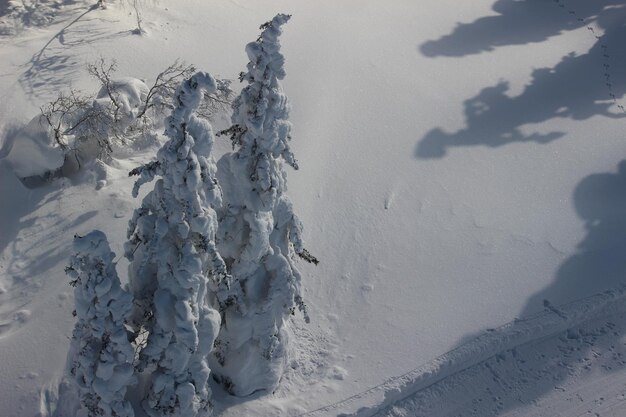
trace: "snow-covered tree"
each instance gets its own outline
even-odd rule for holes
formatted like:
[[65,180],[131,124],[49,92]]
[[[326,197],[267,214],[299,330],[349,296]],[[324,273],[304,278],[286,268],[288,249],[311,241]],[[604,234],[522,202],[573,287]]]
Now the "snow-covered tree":
[[139,370],[150,376],[142,406],[150,416],[192,417],[211,411],[208,357],[220,326],[219,303],[231,304],[226,267],[215,246],[215,236],[217,229],[217,217],[213,208],[221,204],[221,191],[215,178],[215,163],[210,154],[214,139],[210,124],[194,115],[204,91],[209,94],[216,90],[216,81],[207,73],[198,72],[180,85],[176,93],[175,107],[166,121],[166,135],[169,139],[158,152],[156,161],[132,171],[130,175],[141,175],[132,193],[136,196],[141,185],[158,177],[153,190],[146,195],[129,223],[126,255],[129,260],[129,286],[136,300],[131,323],[138,335],[139,342],[148,335],[139,357]]
[[136,382],[133,366],[134,349],[129,341],[124,324],[132,308],[132,296],[121,288],[119,279],[113,261],[115,254],[111,251],[105,235],[99,231],[94,231],[83,237],[76,236],[74,242],[74,253],[65,272],[72,278],[71,283],[74,287],[75,311],[77,322],[73,332],[67,366],[68,379],[73,380],[80,408],[76,413],[77,417],[131,417],[135,414],[130,404],[125,398],[127,387]]
[[224,191],[224,208],[220,214],[219,249],[226,262],[235,281],[241,286],[242,296],[238,305],[226,308],[211,364],[214,372],[231,393],[242,396],[261,390],[271,391],[275,389],[282,375],[287,358],[286,349],[288,333],[285,328],[286,318],[298,309],[308,318],[300,293],[301,277],[294,263],[296,254],[310,262],[318,262],[304,249],[301,238],[302,225],[294,213],[292,205],[286,195],[286,180],[285,163],[298,170],[298,165],[289,147],[291,125],[288,119],[288,101],[278,81],[285,76],[283,56],[280,52],[279,37],[282,25],[289,21],[290,15],[280,14],[261,26],[262,32],[257,41],[247,44],[246,49],[249,60],[246,72],[240,74],[240,80],[248,83],[233,103],[232,126],[219,134],[230,135],[235,152],[224,156],[218,164],[218,175]]

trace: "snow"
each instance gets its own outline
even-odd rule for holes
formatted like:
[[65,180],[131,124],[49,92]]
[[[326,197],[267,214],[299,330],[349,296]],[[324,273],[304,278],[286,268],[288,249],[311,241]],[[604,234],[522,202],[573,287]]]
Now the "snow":
[[[59,386],[68,387],[67,391],[60,395],[55,415],[60,416],[71,414],[134,417],[131,405],[125,398],[127,388],[136,383],[133,368],[134,349],[129,340],[124,325],[133,306],[132,296],[122,288],[113,262],[116,255],[110,250],[106,235],[99,231],[94,231],[84,236],[75,236],[72,256],[66,272],[74,288],[75,312],[77,321],[72,334],[64,378],[72,382],[68,385],[64,380]],[[80,405],[75,409],[73,405],[77,400]]]
[[278,387],[288,361],[289,326],[284,323],[298,311],[303,314],[305,321],[310,321],[301,294],[301,275],[295,263],[297,256],[317,264],[316,259],[307,252],[302,243],[302,226],[287,195],[287,179],[286,164],[296,170],[298,166],[289,146],[291,125],[288,121],[288,100],[279,82],[285,76],[284,57],[280,51],[280,36],[291,16],[278,14],[262,26],[258,40],[247,44],[245,49],[250,61],[239,77],[246,85],[233,103],[232,126],[220,134],[230,136],[234,152],[223,155],[218,164],[217,177],[224,191],[224,203],[221,213],[221,223],[218,233],[218,248],[230,270],[235,285],[241,287],[241,293],[236,295],[237,302],[225,309],[212,366],[214,373],[229,393],[242,397],[261,391],[272,392]]
[[21,128],[14,127],[7,132],[4,141],[3,149],[4,147],[8,155],[4,158],[11,167],[14,174],[20,178],[42,175],[48,172],[53,172],[61,167],[64,161],[64,155],[62,150],[55,145],[54,141],[48,133],[47,124],[43,116],[36,116],[27,124]]
[[125,255],[130,262],[128,271],[129,285],[134,297],[133,315],[128,323],[133,329],[136,339],[146,338],[141,333],[147,334],[145,345],[139,352],[139,360],[136,367],[149,381],[142,404],[146,413],[153,417],[166,416],[193,417],[206,414],[211,407],[211,391],[208,385],[209,375],[208,356],[214,344],[220,324],[220,317],[217,311],[224,286],[228,286],[224,262],[214,248],[218,220],[213,206],[218,204],[219,190],[214,179],[215,164],[211,151],[214,139],[210,124],[192,122],[203,94],[212,94],[217,87],[214,78],[206,72],[198,72],[178,85],[173,101],[174,107],[165,123],[167,140],[157,153],[157,160],[143,165],[128,175],[140,175],[133,188],[133,196],[137,196],[140,186],[155,179],[154,189],[145,196],[129,222]]
[[[281,85],[290,101],[291,144],[301,170],[289,172],[289,195],[303,225],[307,248],[321,260],[317,267],[299,263],[311,324],[292,319],[291,358],[276,393],[237,400],[214,388],[217,415],[282,416],[355,414],[452,416],[537,415],[624,414],[623,314],[620,305],[624,270],[625,229],[623,117],[609,95],[603,64],[610,62],[611,90],[621,105],[626,87],[622,42],[625,5],[621,0],[549,2],[489,0],[363,1],[250,1],[162,0],[142,6],[146,35],[132,35],[135,22],[129,8],[113,2],[105,9],[88,10],[88,2],[69,2],[51,12],[49,23],[0,38],[0,126],[25,125],[60,91],[71,86],[91,92],[98,88],[83,67],[101,56],[118,60],[118,75],[150,80],[178,57],[218,76],[235,79],[248,62],[244,46],[258,35],[258,26],[279,12],[293,14],[281,40],[287,74]],[[7,417],[46,415],[62,372],[73,324],[71,292],[64,274],[73,234],[99,229],[108,234],[113,252],[122,253],[126,225],[136,205],[127,172],[154,158],[155,149],[147,147],[118,158],[107,169],[107,183],[96,191],[97,172],[90,167],[82,174],[29,190],[15,178],[13,162],[0,150],[0,379],[0,408]],[[56,165],[24,138],[19,143],[38,165]],[[587,24],[607,44],[609,59]],[[217,140],[216,151],[226,153],[230,143]],[[584,308],[589,297],[598,302],[592,312]],[[506,329],[526,329],[510,339]],[[117,269],[126,281],[123,258]],[[558,315],[569,305],[576,314]],[[533,327],[523,327],[534,316]]]

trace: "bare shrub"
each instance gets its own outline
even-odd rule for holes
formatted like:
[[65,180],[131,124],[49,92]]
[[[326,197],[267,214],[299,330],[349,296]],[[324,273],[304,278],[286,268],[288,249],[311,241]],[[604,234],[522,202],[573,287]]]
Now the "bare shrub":
[[[107,162],[115,144],[123,144],[149,134],[157,129],[164,113],[173,109],[176,89],[182,80],[186,79],[196,72],[195,67],[177,60],[157,75],[153,83],[149,86],[136,79],[116,79],[117,62],[101,59],[87,65],[87,72],[98,81],[101,87],[97,94],[88,95],[74,89],[59,94],[57,98],[40,108],[43,119],[48,124],[55,143],[66,153],[66,158],[71,155],[80,169],[82,160],[97,158]],[[217,90],[209,94],[205,93],[197,111],[197,116],[212,122],[216,114],[229,112],[233,93],[230,87],[231,81],[217,79]]]

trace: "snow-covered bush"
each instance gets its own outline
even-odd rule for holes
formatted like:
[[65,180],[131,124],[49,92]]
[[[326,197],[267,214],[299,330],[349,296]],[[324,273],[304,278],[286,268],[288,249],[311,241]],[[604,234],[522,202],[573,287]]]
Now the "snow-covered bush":
[[289,147],[291,125],[288,121],[288,102],[279,83],[285,74],[279,40],[282,26],[291,16],[280,14],[260,27],[263,31],[257,41],[247,44],[246,49],[249,60],[247,71],[239,77],[248,84],[233,103],[232,127],[220,133],[230,135],[235,152],[224,156],[219,162],[218,175],[224,191],[224,208],[221,214],[218,245],[234,279],[241,287],[243,295],[238,305],[226,308],[211,364],[214,371],[227,389],[235,395],[244,396],[260,390],[272,391],[278,384],[287,360],[286,347],[288,334],[285,319],[299,309],[308,318],[300,293],[301,277],[294,262],[296,254],[310,262],[318,262],[304,249],[301,238],[302,225],[294,213],[292,205],[285,193],[287,189],[284,162],[298,170],[297,163]]
[[232,304],[225,264],[215,248],[217,217],[214,208],[221,204],[221,191],[215,177],[215,163],[210,154],[214,139],[210,123],[193,115],[203,97],[203,90],[210,94],[216,90],[216,82],[210,74],[198,72],[179,86],[174,102],[178,104],[165,123],[168,140],[158,152],[156,161],[132,171],[130,175],[141,175],[132,193],[136,196],[141,185],[158,177],[153,189],[144,197],[141,207],[136,210],[129,224],[126,254],[129,260],[129,286],[136,300],[131,323],[140,338],[147,334],[147,341],[139,356],[139,369],[149,375],[149,384],[142,404],[150,416],[169,416],[192,417],[211,408],[210,398],[208,357],[220,327],[219,304]]
[[4,139],[3,150],[3,156],[9,164],[16,176],[22,179],[49,173],[50,176],[60,170],[63,165],[65,156],[63,152],[54,142],[46,128],[46,123],[43,119],[43,116],[39,115],[26,124],[19,126],[10,126],[1,133]]
[[[174,108],[174,96],[176,88],[181,81],[190,77],[195,71],[193,66],[183,64],[177,61],[158,74],[153,84],[149,86],[142,80],[130,77],[114,78],[117,67],[115,62],[109,62],[102,59],[87,66],[88,73],[99,82],[101,87],[96,95],[85,95],[75,90],[60,93],[58,97],[41,108],[42,120],[47,129],[52,140],[65,155],[63,169],[65,175],[70,174],[80,169],[83,163],[97,158],[107,162],[116,145],[131,142],[145,136],[162,127],[161,121],[165,112]],[[210,120],[215,114],[224,110],[225,106],[230,100],[231,91],[227,80],[219,80],[218,87],[213,93],[202,95],[200,116]]]
[[77,322],[73,332],[67,366],[67,378],[73,382],[80,405],[75,417],[133,417],[134,413],[130,404],[125,398],[127,387],[135,382],[133,367],[134,350],[129,340],[124,324],[132,308],[132,296],[121,288],[113,260],[115,255],[110,249],[105,235],[99,231],[94,231],[83,237],[76,236],[74,240],[74,252],[66,271],[72,280],[70,285],[74,286],[75,312]]

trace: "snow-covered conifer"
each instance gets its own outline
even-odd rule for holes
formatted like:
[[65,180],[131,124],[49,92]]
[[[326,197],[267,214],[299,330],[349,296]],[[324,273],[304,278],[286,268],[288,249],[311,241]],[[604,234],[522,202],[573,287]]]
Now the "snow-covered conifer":
[[288,119],[288,101],[278,81],[285,76],[283,56],[280,51],[279,37],[282,25],[289,21],[290,15],[280,14],[261,26],[262,32],[257,41],[247,44],[246,49],[249,60],[247,72],[240,74],[240,80],[248,83],[233,103],[232,127],[220,133],[229,135],[236,151],[223,157],[218,164],[218,175],[224,191],[224,208],[221,213],[218,245],[234,279],[241,287],[243,294],[239,304],[225,310],[211,365],[214,372],[231,393],[242,396],[261,390],[272,391],[278,384],[287,359],[286,351],[287,335],[284,320],[298,309],[308,318],[300,293],[301,277],[294,263],[295,254],[311,262],[318,262],[304,249],[301,238],[302,227],[286,194],[286,180],[285,163],[298,170],[298,165],[289,147],[291,125]]
[[208,95],[216,89],[215,80],[209,74],[199,72],[181,84],[176,92],[175,107],[166,121],[166,135],[169,139],[158,152],[156,161],[132,171],[132,175],[141,175],[132,193],[136,196],[141,185],[158,177],[153,189],[144,198],[140,208],[136,209],[129,224],[126,254],[129,260],[129,286],[136,300],[131,324],[140,335],[147,335],[147,341],[139,356],[139,369],[150,375],[142,406],[150,416],[193,417],[210,410],[210,398],[208,357],[220,326],[220,315],[216,308],[222,303],[230,303],[226,267],[215,246],[217,219],[214,208],[221,204],[221,192],[215,178],[215,163],[210,155],[214,139],[210,123],[193,115],[205,91]]
[[73,380],[76,388],[80,408],[76,413],[77,417],[101,416],[106,417],[131,417],[135,414],[130,404],[125,398],[127,387],[135,382],[133,363],[134,350],[128,338],[124,323],[132,308],[132,296],[122,289],[113,261],[115,254],[111,251],[105,235],[99,231],[94,231],[83,237],[74,237],[74,254],[66,271],[71,278],[74,289],[77,322],[73,333],[67,367],[68,379]]

